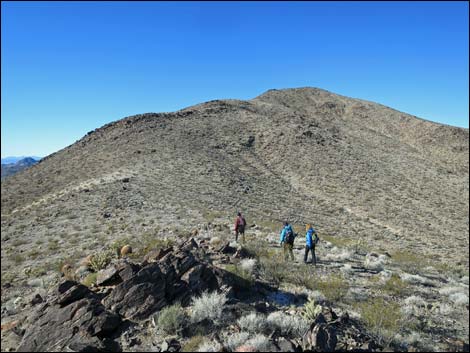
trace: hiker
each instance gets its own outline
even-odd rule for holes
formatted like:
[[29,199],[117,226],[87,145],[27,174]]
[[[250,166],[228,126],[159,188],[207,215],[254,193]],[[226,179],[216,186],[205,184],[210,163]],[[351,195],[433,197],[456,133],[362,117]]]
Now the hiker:
[[293,229],[291,225],[286,221],[283,224],[283,228],[280,235],[280,243],[282,248],[283,246],[283,252],[285,260],[286,262],[288,259],[290,255],[292,261],[294,261],[293,246],[296,234],[295,234]]
[[240,211],[239,213],[238,211],[237,216],[235,223],[235,230],[234,228],[236,238],[236,242],[238,242],[238,235],[241,234],[242,238],[242,242],[245,242],[245,233],[246,221],[244,217],[242,215]]
[[317,233],[315,229],[309,224],[307,224],[306,227],[306,244],[304,258],[304,263],[307,263],[308,255],[308,254],[311,250],[312,256],[312,264],[316,266],[316,262],[315,247],[319,240],[318,234]]

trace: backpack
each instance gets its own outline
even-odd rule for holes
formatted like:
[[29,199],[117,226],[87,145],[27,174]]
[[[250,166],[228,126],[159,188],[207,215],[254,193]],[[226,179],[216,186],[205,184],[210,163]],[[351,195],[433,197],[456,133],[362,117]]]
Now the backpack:
[[296,236],[292,230],[290,228],[287,232],[286,237],[286,243],[291,244],[293,244],[295,239],[295,235]]
[[240,224],[239,222],[237,226],[238,231],[243,232],[245,228],[246,224],[246,221],[242,216]]
[[316,245],[319,241],[320,240],[319,236],[315,233],[314,232],[313,244]]

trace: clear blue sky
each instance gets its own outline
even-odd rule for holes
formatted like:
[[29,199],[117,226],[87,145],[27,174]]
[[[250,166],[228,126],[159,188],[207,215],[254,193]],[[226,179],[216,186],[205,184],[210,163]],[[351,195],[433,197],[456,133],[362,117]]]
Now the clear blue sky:
[[129,115],[150,112],[172,111],[208,100],[225,98],[250,99],[269,89],[311,86],[322,88],[344,95],[374,101],[426,119],[468,128],[469,102],[469,4],[464,2],[189,2],[1,2],[1,43],[1,155],[47,155],[72,143],[94,128]]

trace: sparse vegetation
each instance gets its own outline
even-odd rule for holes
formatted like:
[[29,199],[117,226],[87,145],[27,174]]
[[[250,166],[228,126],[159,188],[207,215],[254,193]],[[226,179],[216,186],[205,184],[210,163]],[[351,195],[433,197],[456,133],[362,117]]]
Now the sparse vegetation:
[[102,269],[106,268],[108,265],[116,255],[114,251],[112,249],[108,249],[94,254],[90,260],[90,267],[93,271],[97,272]]
[[82,284],[83,284],[88,287],[90,287],[95,284],[96,284],[97,278],[97,273],[90,273],[83,279]]
[[158,313],[157,322],[157,328],[167,334],[179,334],[184,326],[186,316],[184,311],[180,304],[178,303],[173,305],[166,307]]
[[216,324],[220,323],[222,316],[222,311],[225,304],[227,300],[225,294],[220,294],[216,292],[209,293],[205,292],[199,297],[193,298],[192,303],[191,317],[191,321],[195,323],[208,319],[212,321]]
[[251,313],[240,318],[237,322],[238,325],[242,331],[246,331],[250,333],[264,333],[267,327],[267,321],[265,316],[254,313]]
[[399,296],[404,295],[405,291],[407,287],[406,283],[396,274],[392,274],[390,278],[386,281],[382,288],[385,292],[391,295]]
[[309,299],[307,303],[304,306],[302,312],[302,317],[308,322],[313,322],[321,311],[322,309],[321,305],[316,304],[314,300],[313,299]]
[[281,333],[282,335],[289,336],[293,335],[299,337],[300,337],[306,332],[309,327],[309,323],[305,319],[301,317],[288,315],[282,312],[274,312],[269,314],[267,318],[268,327],[274,332],[277,328]]
[[14,262],[17,266],[25,261],[25,259],[21,254],[17,253],[13,253],[10,257],[10,260]]
[[369,329],[371,329],[377,336],[380,341],[385,344],[389,344],[393,337],[400,327],[400,323],[402,319],[400,312],[400,306],[394,302],[388,302],[381,298],[376,298],[365,302],[359,302],[355,304],[355,308],[360,312],[362,319]]
[[204,341],[204,337],[200,335],[198,335],[191,337],[182,347],[181,352],[196,352],[200,346],[201,346]]

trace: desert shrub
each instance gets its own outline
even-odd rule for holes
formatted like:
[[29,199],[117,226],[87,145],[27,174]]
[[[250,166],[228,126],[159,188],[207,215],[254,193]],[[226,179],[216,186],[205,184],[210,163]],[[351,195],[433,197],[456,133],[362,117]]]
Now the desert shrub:
[[235,351],[239,346],[243,345],[247,341],[249,337],[249,333],[245,332],[239,332],[226,337],[225,341],[225,345],[228,349],[230,351]]
[[369,269],[367,270],[377,271],[379,272],[383,270],[386,259],[385,256],[382,255],[378,257],[372,256],[369,254],[367,254],[365,259],[364,262],[364,268]]
[[279,261],[271,259],[260,259],[260,267],[259,272],[261,277],[267,281],[274,284],[274,285],[278,285],[284,281],[287,277],[287,273],[285,267],[285,266],[280,265]]
[[359,310],[362,320],[366,325],[377,337],[382,344],[388,344],[400,327],[400,323],[402,319],[399,305],[394,302],[387,302],[382,298],[376,298],[369,301],[356,303],[355,308]]
[[347,249],[340,249],[336,247],[333,247],[323,258],[324,260],[340,262],[345,261],[353,257],[353,253],[351,250]]
[[216,292],[209,293],[205,292],[199,297],[193,298],[192,302],[191,321],[195,323],[208,319],[212,321],[216,324],[218,324],[222,316],[223,308],[227,300],[225,294],[220,294]]
[[93,286],[91,285],[96,284],[97,278],[97,273],[90,273],[83,279],[82,284],[83,284],[88,287]]
[[396,296],[403,295],[407,287],[403,280],[396,274],[392,274],[390,278],[386,281],[382,289],[387,293],[391,294]]
[[139,247],[134,253],[133,257],[137,257],[146,255],[148,253],[152,250],[157,249],[165,249],[170,247],[174,245],[175,241],[171,239],[165,238],[161,238],[156,234],[152,232],[146,232],[142,237],[139,242]]
[[267,327],[266,317],[259,315],[255,313],[252,313],[242,317],[237,321],[238,325],[242,331],[246,331],[250,333],[261,333],[265,331]]
[[252,348],[257,352],[266,352],[268,349],[270,344],[269,340],[266,336],[259,334],[258,334],[248,340],[244,343],[244,346]]
[[289,336],[291,335],[296,336],[301,336],[307,331],[309,327],[309,323],[305,319],[301,317],[293,316],[288,315],[282,312],[274,312],[269,314],[267,318],[268,328],[273,331],[278,330],[280,331],[282,335]]
[[468,305],[469,301],[469,298],[467,293],[465,292],[467,291],[464,287],[454,286],[447,286],[440,289],[439,288],[439,293],[444,296],[447,297],[449,301],[458,306],[464,306]]
[[47,271],[45,267],[40,266],[36,266],[36,267],[31,268],[30,272],[27,275],[31,278],[36,278],[47,274]]
[[337,275],[333,275],[326,278],[312,278],[306,283],[308,284],[307,288],[314,290],[318,290],[330,301],[335,302],[340,300],[344,298],[348,292],[349,286],[342,276]]
[[182,347],[181,351],[184,352],[194,352],[202,345],[204,341],[204,337],[200,335],[198,335],[190,338]]
[[200,352],[220,352],[222,348],[222,347],[219,343],[212,341],[204,341],[199,347],[197,351]]
[[115,252],[113,250],[109,249],[108,249],[95,254],[94,254],[90,260],[90,268],[96,272],[97,272],[102,269],[106,268],[115,256]]
[[401,309],[402,313],[403,313],[408,316],[412,315],[419,316],[422,311],[422,309],[426,307],[426,303],[422,297],[418,296],[410,296],[404,300],[404,305]]
[[304,306],[302,312],[302,317],[308,322],[313,322],[321,311],[322,311],[322,307],[319,305],[317,305],[313,299],[309,299],[307,303]]
[[251,286],[254,280],[254,278],[253,274],[247,271],[239,264],[230,264],[225,266],[225,270],[226,270],[245,280],[244,282],[240,283],[238,284],[243,287],[247,287]]
[[259,241],[251,241],[248,243],[243,245],[243,249],[246,254],[251,258],[261,259],[262,258],[269,258],[273,255],[273,251],[266,246],[266,243]]
[[419,275],[406,273],[402,273],[400,276],[403,281],[413,284],[418,285],[432,285],[432,281],[426,278]]
[[126,237],[125,238],[121,238],[113,242],[110,247],[114,253],[118,256],[120,256],[120,251],[123,246],[132,244],[131,243],[131,239]]
[[242,259],[240,262],[240,266],[242,270],[251,275],[253,275],[256,268],[257,262],[257,260],[255,259]]
[[222,242],[222,240],[218,237],[215,236],[210,239],[210,242],[211,246],[216,247],[220,246]]
[[466,306],[467,306],[468,309],[469,299],[469,298],[467,294],[463,293],[454,293],[449,296],[450,301],[452,301],[455,305]]
[[183,309],[179,303],[166,307],[159,312],[157,322],[157,327],[165,333],[167,334],[180,333],[183,328],[185,321],[185,313]]
[[351,265],[349,264],[344,264],[343,267],[340,268],[340,270],[343,274],[345,276],[349,276],[353,274],[354,272]]

